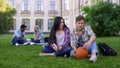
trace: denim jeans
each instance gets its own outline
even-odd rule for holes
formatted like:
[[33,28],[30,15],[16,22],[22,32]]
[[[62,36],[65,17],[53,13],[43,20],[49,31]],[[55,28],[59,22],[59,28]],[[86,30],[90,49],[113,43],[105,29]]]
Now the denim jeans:
[[98,52],[96,43],[97,42],[93,41],[89,48],[88,49],[88,50],[90,54],[94,52],[98,53],[96,52]]
[[25,40],[20,40],[19,37],[15,36],[14,36],[12,40],[12,44],[15,45],[16,43],[21,44],[23,44],[27,41]]
[[31,38],[31,41],[35,43],[44,43],[44,37],[41,38],[43,39],[34,40],[34,38]]
[[63,47],[60,51],[56,51],[51,47],[47,45],[48,46],[43,46],[42,49],[43,52],[46,53],[55,53],[53,54],[57,57],[58,56],[64,56],[64,55],[69,53],[71,49],[71,47],[69,46]]
[[[89,54],[92,54],[90,53],[96,52],[97,53],[98,52],[97,48],[96,43],[94,40],[88,49]],[[70,56],[76,56],[74,54],[74,50],[71,50],[70,52]]]

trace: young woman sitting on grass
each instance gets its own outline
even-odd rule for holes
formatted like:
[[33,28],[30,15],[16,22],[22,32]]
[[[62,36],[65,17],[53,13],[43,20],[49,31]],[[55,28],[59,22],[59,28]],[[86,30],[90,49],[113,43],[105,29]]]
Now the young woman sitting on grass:
[[64,19],[61,17],[56,17],[54,21],[54,23],[50,33],[50,36],[49,41],[47,46],[43,46],[42,49],[42,51],[45,53],[39,53],[39,56],[56,56],[56,57],[60,56],[64,56],[69,53],[71,49],[70,44],[70,33],[69,29],[65,24]]
[[34,30],[34,38],[31,39],[32,42],[29,44],[40,44],[44,43],[44,35],[42,30],[40,30],[38,25],[35,25]]

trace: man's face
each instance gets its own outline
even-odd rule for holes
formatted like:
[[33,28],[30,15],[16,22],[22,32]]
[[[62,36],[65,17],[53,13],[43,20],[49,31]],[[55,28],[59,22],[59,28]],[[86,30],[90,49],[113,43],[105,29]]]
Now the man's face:
[[26,29],[27,28],[21,28],[21,30],[23,33]]
[[84,26],[84,19],[81,20],[76,22],[76,27],[78,30],[82,30]]

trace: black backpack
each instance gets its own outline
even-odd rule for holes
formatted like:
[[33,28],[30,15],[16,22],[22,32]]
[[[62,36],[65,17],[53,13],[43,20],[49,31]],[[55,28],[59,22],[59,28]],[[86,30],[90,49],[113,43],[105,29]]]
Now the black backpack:
[[99,43],[97,44],[99,49],[99,50],[102,55],[107,56],[116,56],[117,54],[117,52],[106,44],[107,43]]

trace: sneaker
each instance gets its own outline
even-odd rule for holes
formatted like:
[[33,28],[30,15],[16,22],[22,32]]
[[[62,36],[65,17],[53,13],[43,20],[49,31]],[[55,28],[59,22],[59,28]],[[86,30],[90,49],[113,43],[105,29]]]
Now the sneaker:
[[20,44],[16,43],[15,46],[18,46]]
[[44,56],[45,53],[39,53],[39,56]]
[[96,55],[92,55],[89,60],[91,62],[96,62],[97,58],[97,56]]
[[54,53],[39,53],[39,56],[54,56]]
[[34,45],[36,43],[31,42],[30,45]]
[[49,54],[47,53],[39,53],[39,56],[49,56]]
[[22,44],[24,45],[28,45],[30,43],[25,42],[27,43]]

